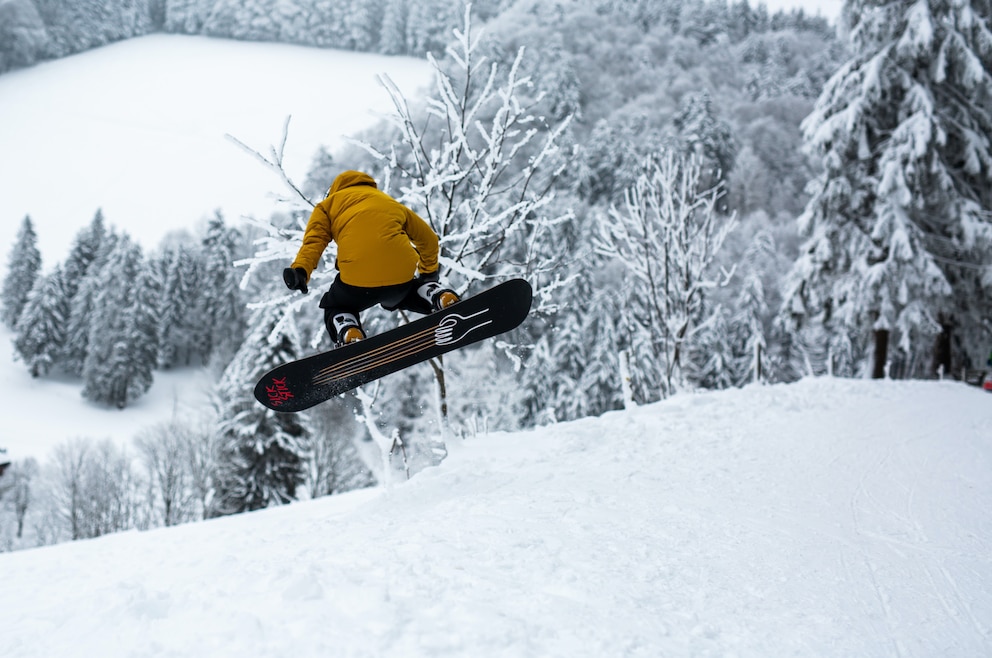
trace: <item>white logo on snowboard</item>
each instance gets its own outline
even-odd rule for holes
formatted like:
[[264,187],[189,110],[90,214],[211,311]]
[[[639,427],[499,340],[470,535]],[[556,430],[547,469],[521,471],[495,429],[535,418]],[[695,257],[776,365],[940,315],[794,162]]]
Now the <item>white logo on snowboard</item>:
[[471,332],[486,325],[492,324],[493,320],[487,320],[482,322],[470,323],[471,320],[487,313],[490,309],[485,309],[467,317],[452,313],[443,318],[435,330],[435,344],[440,345],[449,345],[460,341]]

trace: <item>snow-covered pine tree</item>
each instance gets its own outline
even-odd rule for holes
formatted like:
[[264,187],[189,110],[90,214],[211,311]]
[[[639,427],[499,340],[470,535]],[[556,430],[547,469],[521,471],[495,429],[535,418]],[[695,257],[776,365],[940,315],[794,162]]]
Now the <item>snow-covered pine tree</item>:
[[683,98],[673,121],[682,148],[686,156],[695,155],[701,159],[700,164],[704,183],[713,186],[719,183],[721,188],[725,187],[726,178],[733,167],[737,149],[729,124],[717,116],[713,102],[708,92],[704,92],[697,94],[689,94]]
[[335,47],[358,51],[370,51],[378,47],[381,24],[380,13],[382,8],[380,3],[372,3],[367,0],[351,0],[346,7],[345,19],[342,26],[345,38]]
[[[103,290],[105,283],[102,276],[103,269],[109,260],[120,238],[115,232],[111,231],[103,234],[99,241],[95,257],[86,269],[86,273],[77,279],[77,289],[70,301],[68,321],[66,331],[66,340],[61,361],[62,367],[70,374],[82,377],[89,348],[91,325],[99,319],[94,311],[98,294]],[[71,258],[66,265],[76,269],[77,261]],[[77,252],[74,246],[73,253]]]
[[589,134],[582,140],[581,157],[571,175],[576,179],[577,191],[581,198],[591,205],[598,202],[622,203],[625,191],[634,186],[643,169],[643,163],[655,154],[673,146],[671,137],[650,125],[649,119],[641,114],[600,120],[593,127]]
[[750,244],[745,251],[737,271],[740,282],[730,326],[735,352],[733,372],[733,383],[739,387],[749,382],[768,381],[769,375],[767,354],[768,346],[766,322],[770,319],[765,287],[762,275],[766,270],[761,266],[773,259],[776,249],[774,237],[770,231],[761,228],[753,236]]
[[287,315],[281,307],[273,305],[256,308],[249,322],[250,332],[225,371],[217,389],[218,416],[220,420],[220,458],[214,480],[213,514],[222,515],[238,513],[290,502],[296,498],[298,487],[305,483],[311,430],[307,413],[288,414],[275,412],[258,404],[253,395],[254,384],[264,372],[276,366],[303,356],[293,316]]
[[737,383],[736,365],[738,366],[732,332],[732,324],[729,312],[723,305],[716,305],[712,310],[705,325],[701,327],[695,338],[688,346],[689,357],[685,368],[687,380],[697,387],[710,390],[728,389]]
[[451,38],[452,30],[458,26],[461,18],[459,9],[464,6],[466,14],[471,8],[463,3],[448,0],[418,0],[414,2],[408,2],[406,21],[406,41],[410,49],[409,54],[420,56],[430,53],[439,54],[443,53]]
[[0,73],[15,68],[28,66],[36,62],[45,50],[47,35],[44,24],[32,0],[9,0],[0,4]]
[[83,369],[84,385],[82,395],[91,401],[123,408],[145,393],[151,385],[154,366],[154,329],[149,326],[150,314],[146,301],[139,298],[137,285],[144,263],[140,248],[126,234],[118,240],[116,246],[99,273],[103,286],[93,300],[92,317],[89,327],[89,343]]
[[200,299],[202,292],[199,285],[205,280],[202,276],[202,263],[192,247],[180,243],[168,252],[166,269],[158,315],[159,356],[158,365],[165,369],[189,364],[196,349],[197,327],[201,319],[197,315],[203,308]]
[[557,376],[551,348],[551,337],[546,334],[537,338],[533,345],[527,362],[528,366],[527,375],[521,383],[525,394],[525,408],[526,412],[522,420],[529,426],[558,421],[554,405],[555,391],[555,384]]
[[407,42],[407,28],[408,0],[384,0],[382,11],[382,20],[380,36],[380,52],[387,55],[403,55],[409,53]]
[[75,296],[82,281],[88,272],[90,267],[99,255],[102,242],[106,234],[105,224],[102,210],[98,209],[89,225],[78,232],[74,239],[70,252],[64,264],[65,286],[70,303]]
[[318,47],[326,47],[335,48],[344,43],[344,32],[343,25],[348,8],[342,3],[337,0],[313,0],[310,10],[304,14],[308,36],[308,43]]
[[618,354],[628,346],[621,339],[618,324],[623,317],[625,296],[619,290],[618,280],[622,280],[620,276],[614,277],[607,272],[597,271],[594,277],[590,277],[589,297],[586,303],[577,300],[576,304],[581,310],[581,338],[587,346],[586,362],[579,381],[579,389],[586,398],[586,406],[589,415],[599,415],[607,411],[623,408],[621,373]]
[[[213,0],[209,13],[205,17],[202,28],[204,34],[217,37],[254,40],[278,40],[280,36],[278,9],[278,4],[274,2],[233,0]],[[295,9],[297,15],[302,14],[294,4],[286,3],[283,7]]]
[[0,314],[5,325],[10,329],[14,329],[23,310],[28,301],[29,295],[41,272],[41,255],[37,245],[37,235],[30,217],[26,216],[22,222],[8,260],[8,270],[4,280],[2,291],[2,307],[0,307]]
[[200,358],[205,363],[213,362],[225,367],[243,340],[245,328],[245,301],[239,286],[240,273],[234,268],[235,252],[240,235],[237,229],[227,227],[219,212],[209,223],[202,245],[203,279],[209,284],[202,288],[197,300],[199,306],[193,319],[196,329],[193,346],[200,351]]
[[158,333],[159,329],[158,317],[162,293],[162,283],[160,271],[150,266],[150,259],[143,259],[135,282],[130,306],[126,312],[124,329],[126,337],[132,345],[130,352],[134,367],[132,375],[142,395],[151,386],[153,375],[160,354]]
[[62,353],[66,335],[65,331],[66,319],[68,315],[68,301],[65,292],[64,276],[61,267],[57,266],[51,273],[37,280],[17,323],[14,343],[18,357],[26,363],[33,377],[46,376],[58,363],[58,358]]
[[106,0],[33,0],[50,36],[46,45],[49,56],[61,57],[90,48],[149,32],[152,26],[149,0],[122,0],[110,2]]
[[538,60],[535,76],[538,85],[537,90],[544,98],[544,102],[548,110],[548,116],[554,121],[563,121],[570,117],[581,120],[582,85],[578,71],[576,59],[561,43],[561,35],[554,35],[554,41],[548,44]]
[[[981,354],[977,346],[989,344],[992,291],[992,101],[992,12],[985,0],[891,0],[880,3],[857,0],[845,4],[845,18],[854,55],[829,81],[803,128],[808,149],[823,156],[825,171],[813,184],[814,193],[798,223],[807,239],[790,276],[783,313],[797,323],[822,322],[830,337],[849,332],[856,353],[861,345],[873,344],[872,376],[882,377],[892,360],[903,375],[933,375],[927,355],[934,337],[955,332],[956,363],[968,365]],[[889,353],[890,334],[899,349]]]
[[163,19],[164,29],[168,32],[187,34],[199,34],[207,17],[209,16],[214,4],[212,0],[165,0]]
[[556,323],[551,350],[552,366],[548,369],[553,379],[554,391],[550,401],[557,420],[573,420],[588,415],[588,400],[586,392],[581,388],[580,381],[588,363],[587,356],[590,346],[582,328],[583,319],[578,313],[564,313]]

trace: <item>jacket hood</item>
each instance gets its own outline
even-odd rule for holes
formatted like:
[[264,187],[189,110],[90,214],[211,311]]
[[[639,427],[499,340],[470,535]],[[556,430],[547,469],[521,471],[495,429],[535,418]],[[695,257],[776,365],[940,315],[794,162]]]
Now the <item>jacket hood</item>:
[[371,186],[377,188],[375,180],[369,175],[359,171],[350,170],[340,173],[334,180],[329,191],[329,196],[337,192],[346,188],[363,185]]

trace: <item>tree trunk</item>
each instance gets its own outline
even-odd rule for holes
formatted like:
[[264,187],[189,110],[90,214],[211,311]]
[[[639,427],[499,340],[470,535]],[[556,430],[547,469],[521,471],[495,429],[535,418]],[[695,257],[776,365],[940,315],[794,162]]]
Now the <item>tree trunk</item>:
[[945,376],[951,374],[951,363],[952,340],[953,324],[946,318],[942,316],[939,319],[941,331],[937,336],[934,344],[933,359],[931,369],[931,374],[936,375],[941,372]]
[[885,377],[885,372],[887,360],[887,355],[889,336],[890,331],[881,329],[874,332],[875,349],[874,354],[874,359],[872,379],[881,379]]

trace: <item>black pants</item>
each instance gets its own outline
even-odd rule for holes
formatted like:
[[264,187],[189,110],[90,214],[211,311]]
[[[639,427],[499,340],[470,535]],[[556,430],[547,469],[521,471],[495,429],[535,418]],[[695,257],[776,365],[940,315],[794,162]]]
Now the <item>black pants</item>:
[[324,311],[325,325],[333,341],[336,341],[336,334],[331,320],[338,313],[350,313],[360,320],[360,313],[377,304],[390,311],[405,310],[423,314],[430,314],[433,310],[430,304],[417,294],[417,289],[423,282],[417,278],[402,284],[370,288],[353,286],[343,282],[338,275],[322,298],[319,305]]

